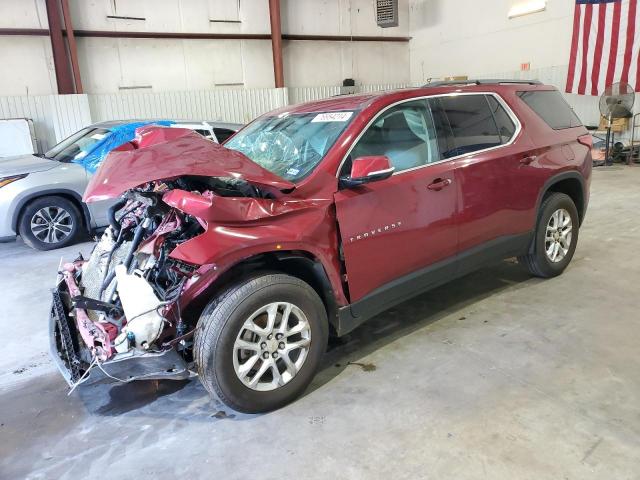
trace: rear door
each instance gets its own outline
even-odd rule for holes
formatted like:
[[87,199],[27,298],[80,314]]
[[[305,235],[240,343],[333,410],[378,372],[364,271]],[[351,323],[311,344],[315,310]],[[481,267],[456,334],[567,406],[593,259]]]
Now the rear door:
[[431,100],[435,107],[436,103],[442,109],[449,122],[453,139],[453,148],[445,152],[443,156],[456,159],[456,178],[459,195],[459,249],[462,255],[475,247],[483,247],[490,242],[503,240],[531,229],[529,222],[522,214],[536,194],[527,184],[528,176],[523,169],[534,160],[533,145],[526,134],[522,133],[520,122],[499,96],[491,94],[465,94],[440,97]]
[[[394,297],[422,289],[430,279],[422,273],[438,262],[445,261],[439,273],[446,274],[446,268],[455,269],[454,257],[457,249],[455,176],[452,164],[442,159],[436,129],[436,121],[425,99],[408,101],[389,108],[380,113],[357,141],[340,173],[341,177],[349,174],[351,159],[369,155],[387,155],[396,169],[392,177],[355,188],[339,190],[335,195],[336,207],[351,302],[356,302],[377,289],[387,291]],[[354,314],[359,315],[355,304]]]

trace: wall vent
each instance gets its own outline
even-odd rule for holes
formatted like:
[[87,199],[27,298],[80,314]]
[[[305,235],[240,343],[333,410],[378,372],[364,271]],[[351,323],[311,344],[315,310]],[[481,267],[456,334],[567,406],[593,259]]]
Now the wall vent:
[[399,25],[398,16],[398,0],[376,0],[376,21],[378,26],[383,28],[392,27],[396,27]]

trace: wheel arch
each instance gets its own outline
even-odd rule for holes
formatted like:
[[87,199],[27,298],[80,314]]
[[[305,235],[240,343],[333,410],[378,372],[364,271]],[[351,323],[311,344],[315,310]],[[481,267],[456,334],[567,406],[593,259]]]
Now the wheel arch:
[[28,195],[21,199],[14,210],[11,223],[12,228],[18,235],[18,225],[21,216],[26,206],[37,199],[49,196],[56,196],[64,198],[70,201],[78,208],[81,213],[83,226],[89,232],[91,228],[91,218],[89,210],[86,204],[82,201],[82,197],[76,191],[65,189],[48,189],[46,190],[39,190]]
[[559,174],[552,177],[546,181],[542,189],[537,202],[537,212],[539,213],[542,202],[547,195],[552,192],[559,193],[563,193],[569,196],[577,207],[580,224],[582,224],[586,211],[586,204],[585,181],[582,175],[576,171],[571,171]]
[[277,272],[287,274],[302,280],[311,286],[321,299],[325,307],[330,328],[335,332],[338,324],[338,311],[339,307],[335,293],[328,275],[322,262],[308,251],[296,250],[289,251],[271,251],[259,253],[237,262],[215,277],[203,291],[186,306],[184,314],[185,318],[195,322],[206,305],[212,298],[243,277],[256,272]]

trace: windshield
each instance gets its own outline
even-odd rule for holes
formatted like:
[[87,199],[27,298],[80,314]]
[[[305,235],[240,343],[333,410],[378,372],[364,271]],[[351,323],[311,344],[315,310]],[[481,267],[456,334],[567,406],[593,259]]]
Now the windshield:
[[224,146],[242,153],[259,165],[286,180],[297,181],[308,175],[320,162],[350,122],[354,115],[353,111],[341,112],[293,114],[283,114],[279,116],[261,118],[255,121],[232,137]]
[[45,153],[45,157],[57,161],[67,163],[73,160],[80,160],[93,150],[97,143],[101,142],[111,133],[108,129],[89,127],[77,132],[61,142]]

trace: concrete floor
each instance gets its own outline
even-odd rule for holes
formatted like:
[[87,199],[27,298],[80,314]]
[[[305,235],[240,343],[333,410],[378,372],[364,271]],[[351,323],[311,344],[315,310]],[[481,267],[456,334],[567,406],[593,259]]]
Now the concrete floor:
[[[34,253],[21,244],[0,245],[0,291],[4,300],[0,319],[6,338],[0,358],[0,478],[71,479],[108,474],[113,478],[242,478],[457,479],[640,479],[640,329],[639,308],[640,262],[635,252],[640,244],[640,168],[620,167],[594,173],[591,205],[574,260],[563,276],[546,282],[526,276],[516,263],[507,261],[435,290],[375,318],[343,341],[332,344],[322,371],[302,399],[279,411],[257,416],[236,414],[208,396],[195,378],[184,382],[153,382],[83,388],[69,396],[63,380],[54,372],[46,354],[47,289],[51,286],[61,253]],[[86,244],[62,252],[67,257],[90,247]]]

